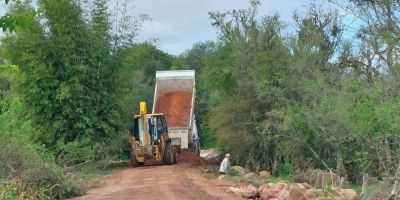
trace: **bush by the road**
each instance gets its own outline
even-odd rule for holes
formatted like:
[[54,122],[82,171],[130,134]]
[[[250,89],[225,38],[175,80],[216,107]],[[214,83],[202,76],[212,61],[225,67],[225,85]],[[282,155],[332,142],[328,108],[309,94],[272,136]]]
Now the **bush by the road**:
[[2,177],[0,184],[0,199],[18,199],[22,198],[43,199],[61,199],[76,195],[83,194],[84,188],[74,181],[64,175],[62,169],[50,161],[44,161],[34,148],[34,145],[28,144],[24,145],[16,141],[11,141],[7,144],[0,145],[0,177]]

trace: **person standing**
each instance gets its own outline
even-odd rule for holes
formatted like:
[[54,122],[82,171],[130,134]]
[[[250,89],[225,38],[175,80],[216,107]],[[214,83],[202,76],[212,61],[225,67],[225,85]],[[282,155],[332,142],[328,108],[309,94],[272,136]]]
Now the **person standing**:
[[228,152],[226,155],[225,153],[225,157],[222,161],[219,169],[220,174],[225,174],[230,166],[229,159],[230,159],[230,155]]

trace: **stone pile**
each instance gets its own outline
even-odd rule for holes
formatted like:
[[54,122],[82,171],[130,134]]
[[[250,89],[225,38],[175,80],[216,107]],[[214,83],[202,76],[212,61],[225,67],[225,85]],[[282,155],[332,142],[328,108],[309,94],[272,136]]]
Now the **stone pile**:
[[322,189],[316,189],[306,183],[291,183],[287,184],[285,183],[281,183],[275,184],[269,183],[261,185],[258,189],[252,185],[245,186],[239,187],[230,187],[229,191],[240,195],[245,198],[249,199],[272,200],[354,200],[358,198],[357,194],[354,190],[350,189],[333,189],[333,191],[325,196]]

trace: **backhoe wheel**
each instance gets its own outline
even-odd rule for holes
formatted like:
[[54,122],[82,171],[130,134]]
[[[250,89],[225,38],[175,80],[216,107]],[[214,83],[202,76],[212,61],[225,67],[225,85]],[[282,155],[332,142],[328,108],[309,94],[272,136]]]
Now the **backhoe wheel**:
[[131,147],[130,154],[130,160],[132,167],[137,167],[141,166],[141,163],[137,161],[136,157],[132,148]]
[[173,159],[173,154],[172,149],[171,140],[167,141],[166,141],[165,145],[165,149],[163,158],[164,164],[170,165],[173,164],[174,160]]

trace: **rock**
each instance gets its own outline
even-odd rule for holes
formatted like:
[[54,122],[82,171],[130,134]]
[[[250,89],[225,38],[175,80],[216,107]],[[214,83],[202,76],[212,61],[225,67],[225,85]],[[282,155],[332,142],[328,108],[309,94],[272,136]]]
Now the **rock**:
[[288,187],[289,189],[294,188],[306,189],[304,185],[300,183],[292,183],[288,184]]
[[241,176],[245,175],[246,173],[244,168],[240,166],[234,166],[230,168],[233,169],[238,172]]
[[303,185],[305,189],[313,189],[313,187],[306,182],[302,183],[302,185]]
[[333,199],[337,200],[335,198],[331,197],[319,197],[316,199],[321,200],[335,200]]
[[219,175],[218,179],[216,180],[220,180],[226,177],[225,176],[225,175]]
[[341,189],[340,191],[345,199],[350,200],[354,200],[358,199],[358,196],[356,191],[352,189]]
[[248,173],[244,175],[246,178],[252,178],[256,176],[256,174],[252,172]]
[[282,200],[288,200],[289,196],[289,194],[290,194],[288,190],[281,190],[277,195],[277,199]]
[[258,192],[261,200],[268,200],[269,198],[269,190],[271,186],[268,184],[264,184],[262,185],[258,188]]
[[306,200],[306,198],[303,194],[307,191],[306,190],[305,188],[293,187],[289,190],[288,200]]
[[258,189],[258,193],[260,197],[261,200],[267,200],[276,199],[280,199],[279,196],[280,195],[286,195],[286,193],[284,194],[280,194],[287,188],[287,184],[281,183],[282,184],[277,184],[267,183],[269,184],[264,184],[259,187]]
[[259,196],[258,192],[258,188],[257,188],[254,186],[250,184],[247,186],[247,190],[251,192],[253,194],[252,197],[258,197]]
[[268,190],[268,194],[269,198],[277,198],[281,192],[287,188],[287,184],[283,183],[278,184],[274,185]]
[[307,189],[304,194],[304,196],[308,199],[313,198],[317,198],[317,197],[322,195],[323,194],[322,189],[318,189],[310,188],[312,189]]
[[229,191],[230,191],[248,199],[253,199],[258,197],[258,192],[257,188],[252,185],[248,185],[247,187],[242,187],[238,188],[234,187],[229,187]]
[[344,193],[342,193],[340,188],[336,188],[334,189],[335,195],[334,193],[335,198],[342,199],[340,198],[345,198],[343,194]]
[[271,174],[267,171],[262,171],[259,173],[259,177],[262,177],[260,178],[266,179],[271,178]]
[[200,150],[200,157],[204,159],[205,160],[216,160],[219,154],[219,151],[215,148],[210,148],[212,149]]

